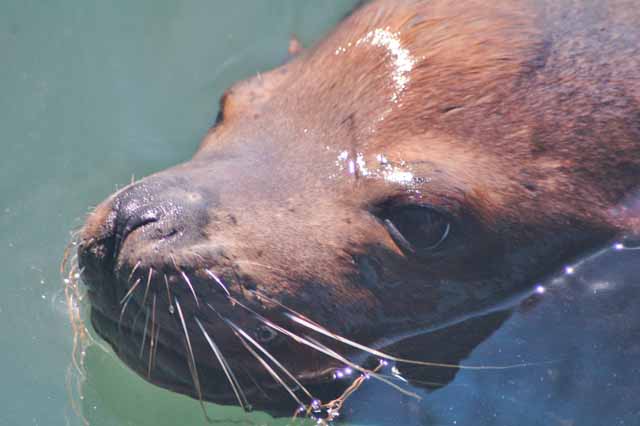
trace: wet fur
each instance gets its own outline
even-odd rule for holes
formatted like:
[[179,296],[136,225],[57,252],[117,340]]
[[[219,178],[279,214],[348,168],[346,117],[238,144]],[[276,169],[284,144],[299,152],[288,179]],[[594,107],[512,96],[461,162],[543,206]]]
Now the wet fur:
[[[281,67],[232,86],[221,100],[221,114],[192,160],[131,185],[98,206],[81,233],[81,254],[94,281],[107,280],[97,265],[110,255],[101,241],[108,237],[118,203],[127,195],[161,204],[169,196],[201,196],[209,217],[202,225],[186,224],[189,242],[158,251],[142,232],[129,236],[113,266],[114,279],[129,286],[123,289],[110,282],[100,284],[126,301],[139,302],[144,280],[151,269],[165,275],[167,294],[163,281],[153,282],[154,304],[177,305],[180,324],[158,309],[164,328],[155,341],[167,348],[184,344],[184,366],[169,365],[183,380],[178,384],[151,376],[151,348],[147,362],[137,361],[137,341],[122,340],[106,328],[110,315],[131,326],[134,314],[120,307],[94,322],[130,366],[162,386],[208,400],[206,378],[200,378],[195,368],[214,370],[216,363],[203,339],[191,317],[202,321],[231,354],[228,359],[255,363],[233,323],[246,330],[277,314],[284,304],[337,333],[367,345],[389,336],[495,304],[570,259],[637,225],[633,214],[613,214],[640,183],[640,11],[623,1],[512,1],[508,2],[380,0],[365,4],[343,20],[327,38]],[[445,255],[419,259],[405,255],[374,214],[386,204],[405,201],[433,206],[457,218],[460,244]],[[418,177],[409,187],[367,177],[363,172],[336,174],[335,157],[343,150],[372,164],[379,153]],[[317,343],[298,341],[274,348],[276,355],[297,354],[285,367],[302,376],[315,366],[330,369],[342,361],[321,362]],[[395,35],[414,60],[400,91],[390,50],[371,42],[379,29]],[[421,341],[406,344],[397,352],[424,356]],[[225,295],[207,271],[217,274],[234,295]],[[288,321],[297,336],[310,332]],[[211,300],[215,312],[201,309]],[[353,346],[340,354],[357,354]]]

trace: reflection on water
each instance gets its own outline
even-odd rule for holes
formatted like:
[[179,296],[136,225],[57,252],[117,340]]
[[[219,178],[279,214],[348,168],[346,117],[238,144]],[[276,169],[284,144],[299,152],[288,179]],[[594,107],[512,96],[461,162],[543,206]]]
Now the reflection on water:
[[[402,417],[401,425],[599,425],[603,424],[636,425],[640,409],[635,396],[640,389],[640,368],[637,361],[640,354],[640,312],[637,308],[639,296],[638,252],[610,249],[577,266],[572,274],[563,273],[541,284],[545,289],[544,293],[533,296],[516,308],[498,330],[476,348],[463,365],[498,365],[526,363],[525,367],[502,370],[461,370],[450,384],[424,396],[424,400],[419,403],[391,395],[375,385],[359,396],[351,408],[380,420],[386,417],[388,423],[400,413]],[[373,403],[377,395],[385,394],[389,402],[406,409],[391,412],[381,404]]]
[[[284,58],[289,33],[296,33],[307,44],[329,27],[357,1],[312,2],[198,1],[88,2],[73,0],[62,5],[32,0],[11,0],[0,3],[0,50],[4,56],[0,74],[3,155],[0,159],[0,259],[4,289],[0,305],[0,368],[5,386],[0,388],[0,425],[80,425],[83,421],[70,409],[65,381],[72,343],[57,266],[70,229],[79,225],[88,207],[113,191],[113,182],[127,183],[133,175],[144,175],[189,157],[215,114],[218,97],[231,82],[277,64]],[[494,327],[473,348],[464,365],[499,365],[528,363],[524,367],[502,370],[431,371],[424,381],[446,383],[443,387],[415,388],[422,397],[420,402],[368,380],[343,409],[344,424],[451,425],[637,425],[640,412],[637,396],[640,391],[640,331],[638,251],[609,251],[556,278],[540,284],[545,290],[500,319],[477,318],[473,324],[490,324]],[[89,348],[85,359],[87,375],[79,404],[86,419],[97,426],[203,424],[203,415],[196,401],[151,386],[126,369],[111,353],[95,345]],[[209,414],[223,425],[246,418],[253,424],[287,424],[259,413],[247,417],[238,408],[208,406]],[[426,360],[462,341],[460,328],[442,333],[424,353]]]

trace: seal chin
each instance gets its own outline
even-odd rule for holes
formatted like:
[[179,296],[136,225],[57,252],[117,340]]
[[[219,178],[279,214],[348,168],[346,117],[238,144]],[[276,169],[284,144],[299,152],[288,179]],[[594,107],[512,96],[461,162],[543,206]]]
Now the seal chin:
[[[156,284],[153,280],[145,302],[142,291],[129,293],[119,302],[91,289],[89,293],[91,305],[91,322],[94,329],[114,350],[117,356],[131,369],[146,380],[163,388],[202,400],[224,405],[240,405],[246,410],[258,409],[280,416],[291,415],[292,408],[287,389],[266,372],[256,360],[272,357],[269,361],[290,365],[279,354],[286,353],[292,354],[301,353],[282,347],[282,341],[272,341],[274,336],[257,326],[245,315],[238,315],[237,306],[234,310],[222,301],[227,295],[208,296],[198,290],[199,306],[193,294],[173,294],[172,303],[168,302],[167,295],[155,292],[152,287]],[[297,376],[301,387],[328,400],[345,389],[347,383],[331,381],[334,369],[330,364],[318,370],[319,361],[314,369],[298,371],[290,366],[290,374]],[[94,277],[83,272],[83,282],[95,282]],[[248,347],[252,347],[253,357],[247,357]],[[169,290],[178,287],[175,283],[169,283]],[[197,286],[201,282],[194,280],[192,284]]]
[[[172,391],[221,404],[232,404],[236,402],[233,392],[225,386],[218,385],[227,382],[221,369],[207,369],[198,363],[200,369],[199,374],[208,378],[199,390],[194,387],[188,365],[187,353],[176,347],[175,342],[168,341],[161,333],[152,334],[152,330],[144,329],[143,320],[124,323],[120,323],[105,315],[102,310],[94,308],[91,313],[91,324],[98,334],[114,348],[118,357],[135,372],[152,383]],[[248,395],[255,395],[258,389],[253,383],[243,383],[243,391]],[[214,382],[219,386],[210,386]]]

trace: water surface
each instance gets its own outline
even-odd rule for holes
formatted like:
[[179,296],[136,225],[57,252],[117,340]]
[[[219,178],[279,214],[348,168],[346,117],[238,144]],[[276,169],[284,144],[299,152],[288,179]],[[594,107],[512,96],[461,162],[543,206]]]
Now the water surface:
[[[0,263],[4,285],[0,305],[0,425],[81,425],[83,420],[72,410],[65,378],[71,359],[72,338],[57,265],[71,230],[80,226],[88,209],[134,176],[143,176],[189,158],[216,115],[218,98],[230,83],[283,62],[290,33],[295,33],[307,46],[329,29],[356,1],[203,1],[168,2],[155,0],[98,2],[72,0],[62,3],[28,0],[8,0],[0,3],[0,94],[1,139],[0,178]],[[639,251],[609,252],[570,275],[544,283],[549,291],[517,310],[503,326],[472,353],[467,365],[531,364],[524,368],[500,371],[461,371],[450,385],[432,393],[419,391],[424,400],[418,402],[368,381],[345,410],[345,424],[452,425],[640,425],[640,407],[636,397],[640,389],[640,339],[638,311]],[[97,426],[205,424],[197,401],[149,385],[125,368],[110,351],[94,345],[87,350],[83,400],[74,397],[86,420]],[[213,419],[247,419],[238,408],[207,406]],[[254,424],[273,424],[268,415],[256,414],[247,418]]]

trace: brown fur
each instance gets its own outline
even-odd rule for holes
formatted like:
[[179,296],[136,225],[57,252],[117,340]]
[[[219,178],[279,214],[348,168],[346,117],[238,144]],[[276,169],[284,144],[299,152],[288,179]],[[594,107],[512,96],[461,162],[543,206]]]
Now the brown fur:
[[[389,156],[425,165],[425,172],[437,169],[445,174],[442,193],[431,196],[449,198],[453,192],[478,194],[480,207],[486,204],[486,217],[497,217],[497,209],[514,221],[546,219],[540,213],[549,212],[596,222],[607,221],[607,209],[619,202],[638,184],[640,149],[636,142],[640,136],[640,41],[637,31],[627,25],[639,21],[636,10],[624,2],[572,2],[568,16],[562,16],[568,7],[541,2],[452,2],[444,0],[427,2],[403,1],[374,2],[344,21],[329,38],[295,62],[231,90],[223,103],[225,115],[242,103],[246,116],[274,92],[284,98],[279,104],[295,112],[308,128],[330,128],[334,135],[345,133],[353,142],[353,151],[388,152]],[[342,56],[334,54],[336,47],[354,43],[379,26],[401,35],[402,44],[420,61],[412,71],[409,85],[397,108],[386,104],[391,91],[388,76],[389,58],[385,48],[371,47],[351,54],[349,73],[341,67]],[[383,122],[376,123],[381,111],[391,109]],[[309,103],[308,99],[325,99],[330,101]],[[485,172],[489,169],[500,170],[499,174]],[[598,63],[592,61],[597,51]],[[536,217],[522,217],[530,212]],[[347,130],[345,118],[350,118]]]
[[[365,344],[492,305],[578,255],[637,225],[637,211],[620,207],[640,186],[640,11],[624,1],[519,0],[494,2],[439,0],[379,0],[366,4],[342,21],[326,39],[279,68],[235,85],[223,96],[221,116],[191,161],[142,180],[105,201],[87,222],[79,255],[87,267],[84,277],[125,292],[121,277],[151,268],[167,272],[178,286],[177,268],[190,271],[194,282],[207,280],[202,268],[213,268],[237,296],[268,316],[279,312],[243,290],[254,286],[336,331]],[[454,223],[453,248],[420,258],[402,250],[376,215],[387,206],[396,204],[427,205],[447,213]],[[108,263],[109,242],[142,204],[147,209],[181,207],[175,217],[135,229],[127,236],[112,265]],[[182,302],[192,315],[203,315],[242,368],[254,365],[223,323],[202,312],[186,295]],[[301,376],[333,364],[325,360],[311,366],[294,343],[273,349]],[[255,327],[255,319],[207,294],[211,301],[244,327]],[[400,171],[412,173],[411,183],[382,178],[381,154]],[[339,161],[343,153],[362,162],[351,174]],[[137,371],[145,370],[139,360],[120,354]],[[185,392],[184,385],[158,380],[161,385]],[[204,358],[209,348],[200,341],[195,351]],[[182,230],[178,243],[165,237]],[[108,304],[97,295],[92,302],[98,306]]]

